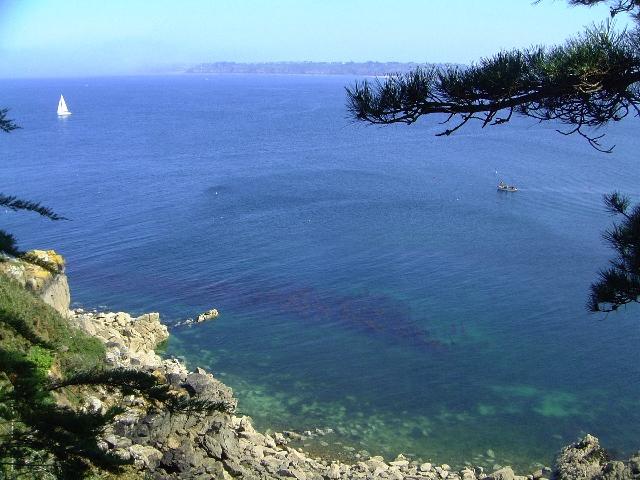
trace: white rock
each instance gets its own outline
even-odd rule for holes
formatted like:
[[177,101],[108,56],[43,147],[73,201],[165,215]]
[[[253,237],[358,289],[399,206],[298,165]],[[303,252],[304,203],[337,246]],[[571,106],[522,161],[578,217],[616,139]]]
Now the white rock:
[[429,472],[432,468],[432,464],[427,462],[422,464],[421,464],[419,468],[421,472]]

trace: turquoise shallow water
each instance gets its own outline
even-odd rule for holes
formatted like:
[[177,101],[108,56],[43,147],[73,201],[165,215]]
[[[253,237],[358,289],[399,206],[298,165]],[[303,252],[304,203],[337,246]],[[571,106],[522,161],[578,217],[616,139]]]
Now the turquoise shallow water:
[[[3,100],[24,129],[2,137],[0,190],[43,201],[73,220],[54,224],[36,218],[2,211],[2,223],[29,247],[55,247],[67,257],[73,300],[80,305],[138,312],[157,310],[168,323],[213,307],[222,311],[219,320],[195,328],[175,330],[167,352],[209,367],[236,391],[241,409],[263,428],[300,430],[332,427],[336,433],[308,442],[311,450],[353,455],[350,448],[390,456],[403,452],[439,462],[509,463],[527,468],[535,462],[549,463],[558,447],[589,431],[621,455],[640,447],[640,327],[636,308],[605,317],[589,315],[584,307],[590,283],[610,255],[599,234],[613,221],[602,208],[601,195],[618,188],[640,201],[636,125],[633,120],[608,129],[608,139],[617,146],[612,156],[597,153],[580,140],[558,136],[553,127],[522,121],[492,129],[469,128],[450,138],[434,138],[439,126],[432,120],[409,127],[370,128],[350,123],[345,114],[343,86],[353,80],[347,77],[225,76],[178,76],[1,81]],[[54,116],[58,94],[63,93],[74,115],[62,121]],[[495,191],[498,177],[521,188],[515,195]]]

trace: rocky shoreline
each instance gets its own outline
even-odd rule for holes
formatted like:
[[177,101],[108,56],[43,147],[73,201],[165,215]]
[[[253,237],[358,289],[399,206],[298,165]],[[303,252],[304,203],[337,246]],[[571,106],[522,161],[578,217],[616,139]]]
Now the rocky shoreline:
[[61,258],[51,251],[45,253],[48,261],[53,259],[58,269],[35,270],[33,275],[21,262],[5,263],[4,273],[12,276],[69,319],[71,323],[104,343],[107,351],[106,362],[109,368],[132,368],[147,371],[191,399],[224,403],[228,407],[225,412],[178,412],[160,411],[150,407],[143,398],[134,396],[116,397],[107,389],[95,389],[86,396],[84,409],[102,412],[117,403],[125,408],[101,437],[100,447],[124,459],[132,460],[137,468],[147,476],[156,479],[271,479],[326,480],[332,479],[455,480],[537,480],[542,479],[575,480],[601,480],[640,479],[640,453],[625,462],[610,460],[596,438],[590,435],[562,450],[553,469],[545,468],[517,475],[509,466],[489,472],[478,466],[455,471],[447,465],[415,462],[401,455],[389,462],[376,455],[351,464],[312,456],[287,444],[294,434],[288,433],[263,434],[254,429],[250,417],[233,415],[237,402],[231,389],[201,368],[192,373],[177,358],[163,359],[154,350],[169,337],[167,327],[160,322],[159,314],[151,313],[135,317],[123,312],[87,312],[81,309],[69,310],[69,290]]
[[[164,412],[149,413],[142,398],[126,398],[127,411],[119,416],[103,437],[102,447],[125,459],[133,459],[138,467],[152,473],[155,478],[247,478],[266,479],[277,478],[314,479],[430,479],[473,480],[483,478],[499,480],[523,479],[527,476],[516,476],[509,466],[487,475],[481,467],[453,471],[448,465],[417,464],[401,455],[389,463],[377,456],[352,464],[310,457],[302,451],[288,446],[291,433],[262,434],[254,429],[249,418],[222,413],[209,414],[193,413],[189,415]],[[150,372],[178,388],[186,388],[194,399],[225,402],[234,408],[237,402],[229,388],[201,368],[191,373],[178,359],[162,359],[153,350],[169,336],[167,328],[161,324],[157,313],[146,314],[135,318],[124,312],[86,312],[77,309],[68,316],[72,323],[89,334],[103,340],[107,349],[107,363],[113,368],[139,368]],[[88,398],[86,409],[104,409],[112,402],[108,392],[99,392],[96,396]],[[552,472],[547,468],[528,478],[543,478]]]

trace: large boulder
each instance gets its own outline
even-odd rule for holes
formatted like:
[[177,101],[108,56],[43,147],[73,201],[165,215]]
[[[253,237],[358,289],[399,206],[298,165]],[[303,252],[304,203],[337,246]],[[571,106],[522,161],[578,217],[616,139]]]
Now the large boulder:
[[608,462],[608,456],[605,450],[600,447],[598,439],[591,435],[586,435],[583,439],[562,449],[556,460],[556,472],[555,477],[559,480],[584,480],[596,478],[601,473],[603,466]]
[[561,480],[636,480],[640,479],[640,453],[627,462],[617,461],[610,461],[607,452],[600,446],[597,438],[591,435],[586,435],[583,439],[562,449],[561,453],[556,460],[556,469],[554,473],[554,479]]

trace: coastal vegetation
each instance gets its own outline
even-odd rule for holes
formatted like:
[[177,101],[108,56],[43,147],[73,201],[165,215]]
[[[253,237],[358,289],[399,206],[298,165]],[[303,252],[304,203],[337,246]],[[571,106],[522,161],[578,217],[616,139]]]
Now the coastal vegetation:
[[[436,135],[449,136],[472,121],[478,121],[483,127],[507,124],[515,113],[542,122],[552,122],[563,126],[557,131],[564,135],[579,135],[598,151],[610,153],[614,147],[606,144],[596,129],[640,113],[640,24],[631,30],[617,31],[613,22],[608,21],[601,25],[592,27],[563,45],[549,48],[539,47],[522,50],[502,51],[467,68],[455,67],[419,67],[408,73],[392,75],[384,79],[364,80],[347,88],[348,110],[355,120],[372,124],[415,123],[420,117],[435,115],[445,124],[453,123]],[[605,233],[604,237],[618,254],[593,284],[587,305],[590,311],[613,311],[626,304],[640,301],[640,207],[630,208],[628,198],[617,193],[605,195],[605,203],[611,212],[623,217],[623,221]],[[569,4],[590,6],[601,3],[609,4],[612,17],[627,12],[640,23],[640,2],[633,0],[570,0]]]

